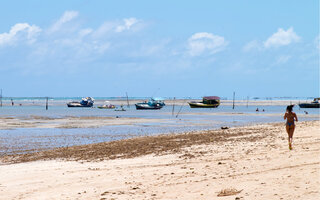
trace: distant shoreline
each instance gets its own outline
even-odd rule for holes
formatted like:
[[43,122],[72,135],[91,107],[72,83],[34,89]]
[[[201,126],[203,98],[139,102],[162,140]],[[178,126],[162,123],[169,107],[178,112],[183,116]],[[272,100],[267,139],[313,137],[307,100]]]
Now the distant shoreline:
[[[308,99],[303,99],[281,100],[276,100],[272,99],[268,100],[256,99],[258,100],[235,99],[235,105],[238,106],[254,105],[257,106],[262,105],[260,106],[289,105],[293,104],[297,105],[300,103],[311,102],[311,99],[307,100]],[[13,100],[15,106],[45,106],[46,102],[46,98],[18,98]],[[127,98],[110,98],[112,99],[107,98],[95,99],[94,107],[101,105],[108,101],[113,104],[122,105],[127,105]],[[48,99],[49,106],[58,106],[65,105],[71,101],[80,101],[81,97],[77,98],[55,99]],[[164,100],[167,106],[172,106],[173,104],[178,105],[188,105],[188,102],[193,101],[202,101],[199,97],[198,99],[166,99]],[[144,98],[140,98],[135,99],[129,98],[129,105],[132,106],[137,103],[145,101],[149,99],[148,97]],[[11,98],[3,98],[2,102],[2,106],[5,107],[12,106]],[[222,100],[220,105],[222,106],[226,105],[229,106],[233,104],[233,100]]]

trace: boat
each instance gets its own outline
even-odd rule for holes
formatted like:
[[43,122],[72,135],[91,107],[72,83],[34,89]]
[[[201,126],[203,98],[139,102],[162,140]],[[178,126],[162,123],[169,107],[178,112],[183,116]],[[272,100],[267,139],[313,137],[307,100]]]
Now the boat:
[[205,96],[201,102],[198,102],[194,101],[188,102],[189,106],[192,108],[215,108],[219,106],[220,104],[220,97],[214,96]]
[[302,103],[298,104],[300,108],[320,108],[320,104],[319,102],[320,98],[314,98],[314,100],[310,103]]
[[118,107],[114,110],[117,111],[126,111],[123,107],[123,105],[121,105],[119,109]]
[[165,104],[162,98],[152,98],[147,102],[139,103],[135,104],[137,110],[155,110],[160,109],[165,106]]
[[94,99],[91,97],[87,97],[85,98],[81,98],[83,99],[79,102],[80,101],[74,101],[67,103],[67,106],[70,107],[92,107],[94,102]]
[[99,106],[96,108],[103,109],[114,109],[115,107],[116,106],[112,104],[108,101],[105,101],[105,104],[101,106]]

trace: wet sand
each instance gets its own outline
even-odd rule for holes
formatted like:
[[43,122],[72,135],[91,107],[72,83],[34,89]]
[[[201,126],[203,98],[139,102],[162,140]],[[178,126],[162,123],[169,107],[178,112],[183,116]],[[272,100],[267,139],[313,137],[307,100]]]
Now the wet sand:
[[57,118],[53,118],[42,116],[32,116],[23,118],[7,117],[0,117],[0,129],[28,128],[98,128],[104,126],[130,125],[138,123],[150,123],[161,122],[161,119],[154,119],[140,118],[130,117],[132,118],[121,117],[121,118],[116,115],[113,117],[88,116],[75,117],[77,116],[69,116]]
[[224,130],[214,130],[190,132],[185,134],[144,137],[105,143],[65,148],[24,155],[7,156],[1,157],[0,176],[0,199],[146,199],[272,199],[318,199],[320,195],[320,146],[319,121],[310,121],[308,122],[298,122],[294,138],[294,148],[291,152],[287,145],[287,136],[283,123],[276,123],[243,127],[237,127]]
[[[160,115],[167,117],[165,118],[160,118],[159,116],[154,118],[130,117],[121,117],[116,114],[112,117],[96,116],[67,116],[56,118],[52,117],[32,115],[27,117],[12,117],[4,116],[0,117],[0,130],[12,129],[19,128],[68,128],[97,128],[105,126],[132,125],[142,123],[172,123],[176,117],[171,117],[171,112],[164,112]],[[195,110],[194,112],[181,112],[179,116],[199,116],[203,115],[210,116],[255,116],[276,117],[280,119],[283,117],[283,113],[275,113],[259,112],[255,113],[229,112],[220,112],[216,113],[212,112],[199,112],[199,110]],[[307,115],[303,115],[304,118],[309,119],[319,118],[319,114],[311,114]],[[198,123],[194,123],[195,126],[202,125]],[[206,121],[203,118],[202,121]]]
[[[180,113],[183,118],[176,118],[172,113],[167,110],[159,112],[133,112],[123,116],[119,115],[113,111],[101,112],[108,116],[98,116],[99,112],[86,116],[66,116],[54,117],[54,115],[43,116],[39,115],[5,116],[0,117],[0,156],[10,154],[41,151],[61,147],[68,147],[76,145],[80,145],[119,140],[128,138],[154,135],[170,133],[182,133],[193,130],[204,130],[218,128],[226,126],[231,127],[260,123],[263,121],[281,121],[283,113],[257,112],[252,113],[225,111],[227,112],[209,112],[212,110],[202,110],[196,109],[194,110]],[[312,114],[306,115],[299,115],[301,120],[311,120],[319,118],[318,115]]]

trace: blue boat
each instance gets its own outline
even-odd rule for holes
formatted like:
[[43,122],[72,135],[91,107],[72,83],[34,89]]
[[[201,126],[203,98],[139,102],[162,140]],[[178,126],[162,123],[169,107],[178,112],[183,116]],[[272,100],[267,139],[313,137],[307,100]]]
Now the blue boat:
[[137,110],[154,110],[161,109],[164,105],[165,107],[164,99],[160,98],[152,98],[147,102],[139,103],[135,104]]

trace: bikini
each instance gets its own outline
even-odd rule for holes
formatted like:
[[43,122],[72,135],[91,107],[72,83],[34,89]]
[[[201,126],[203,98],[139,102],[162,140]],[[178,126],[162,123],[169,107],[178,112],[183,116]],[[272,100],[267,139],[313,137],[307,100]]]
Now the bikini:
[[289,126],[294,125],[294,122],[287,122],[286,124]]
[[[287,120],[286,124],[290,127],[290,126],[295,125],[294,122],[294,117],[291,113],[291,116],[288,116],[287,114]],[[291,119],[289,121],[292,121],[290,122],[288,122],[288,119],[289,118]]]

